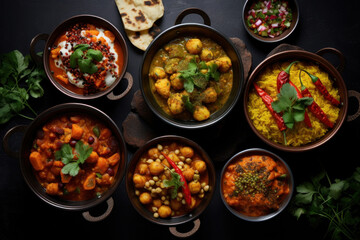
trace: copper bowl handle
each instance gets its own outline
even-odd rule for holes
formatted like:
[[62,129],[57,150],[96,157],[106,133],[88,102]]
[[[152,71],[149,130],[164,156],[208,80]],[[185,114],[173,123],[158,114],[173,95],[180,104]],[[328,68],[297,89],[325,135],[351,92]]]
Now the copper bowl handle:
[[133,79],[132,75],[128,72],[126,72],[123,78],[127,80],[127,86],[125,90],[120,94],[115,96],[113,92],[110,92],[107,96],[108,99],[113,100],[118,100],[125,96],[131,89],[133,85]]
[[358,108],[356,112],[354,114],[350,115],[347,116],[347,121],[349,122],[354,120],[360,116],[360,93],[356,91],[352,90],[349,90],[348,92],[348,96],[351,97],[355,97],[357,99],[358,103]]
[[339,59],[339,64],[336,68],[340,73],[343,72],[343,71],[345,67],[345,58],[341,51],[338,50],[334,48],[326,47],[327,48],[322,48],[315,53],[321,56],[322,56],[327,53],[331,53],[336,55]]
[[10,137],[17,133],[21,133],[24,134],[27,128],[27,126],[25,125],[19,125],[17,126],[16,126],[7,131],[3,138],[3,147],[6,154],[13,158],[18,158],[20,154],[20,152],[18,151],[12,150],[9,144]]
[[188,8],[181,12],[176,19],[175,24],[176,25],[181,24],[184,17],[190,14],[197,14],[201,16],[203,18],[205,26],[206,25],[211,26],[211,22],[209,17],[203,10],[196,8]]
[[96,222],[104,220],[111,212],[113,208],[114,204],[114,201],[112,197],[111,197],[105,202],[107,203],[107,207],[106,212],[99,216],[93,216],[88,212],[90,211],[83,212],[82,214],[84,218],[85,219],[90,222]]
[[179,238],[186,238],[191,236],[197,232],[200,227],[200,219],[193,220],[194,226],[190,231],[183,233],[177,231],[176,227],[169,227],[169,231],[175,236]]
[[33,60],[34,60],[37,65],[41,65],[42,63],[42,59],[44,59],[35,52],[35,47],[38,42],[38,41],[42,40],[46,42],[50,35],[42,33],[37,35],[31,40],[30,47],[30,55]]

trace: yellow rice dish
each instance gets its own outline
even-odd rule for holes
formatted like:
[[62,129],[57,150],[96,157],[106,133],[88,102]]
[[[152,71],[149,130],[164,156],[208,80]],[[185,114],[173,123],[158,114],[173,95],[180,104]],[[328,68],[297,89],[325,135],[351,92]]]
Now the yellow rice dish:
[[[284,135],[279,129],[274,118],[254,88],[249,92],[248,110],[249,116],[255,128],[263,135],[267,138],[277,143],[284,144]],[[287,145],[292,146],[300,146],[314,141],[324,136],[329,129],[314,116],[310,111],[306,110],[311,121],[312,128],[307,127],[304,122],[297,122],[293,128],[294,129],[286,129],[286,135]],[[318,77],[331,95],[341,102],[339,93],[337,88],[332,84],[332,80],[329,78],[328,73],[321,71],[319,67],[313,64],[302,62],[298,62],[291,67],[290,74],[290,79],[298,88],[301,92],[301,84],[299,78],[299,71],[302,69]],[[274,64],[268,67],[260,73],[256,80],[257,85],[272,97],[273,101],[277,100],[277,77],[279,73],[288,66],[291,62],[284,62],[280,64]],[[340,108],[334,106],[327,100],[324,97],[314,84],[308,75],[302,71],[301,75],[301,79],[303,83],[309,90],[314,100],[326,114],[331,122],[335,125],[339,114]]]

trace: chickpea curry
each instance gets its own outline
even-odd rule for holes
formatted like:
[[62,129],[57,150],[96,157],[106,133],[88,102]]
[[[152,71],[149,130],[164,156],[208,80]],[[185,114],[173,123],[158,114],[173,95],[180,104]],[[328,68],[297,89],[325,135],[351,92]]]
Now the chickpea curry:
[[221,46],[209,38],[198,38],[182,37],[174,40],[162,47],[155,55],[151,63],[149,74],[150,85],[155,98],[163,111],[177,119],[188,121],[192,120],[199,121],[203,121],[209,118],[211,114],[220,109],[226,102],[230,94],[233,83],[233,73],[231,60]]
[[59,36],[51,48],[49,60],[49,66],[52,74],[59,83],[66,88],[75,93],[85,95],[93,94],[104,90],[111,86],[120,75],[123,67],[123,52],[120,45],[112,32],[101,27],[96,26],[92,24],[80,23],[72,26]]
[[42,128],[37,131],[30,154],[29,159],[39,183],[45,188],[47,194],[57,196],[62,199],[74,201],[80,201],[87,200],[99,197],[110,188],[115,181],[115,177],[118,170],[121,158],[118,141],[109,128],[97,120],[87,115],[64,115],[53,119],[46,123]]
[[210,191],[209,180],[207,165],[200,155],[193,150],[193,148],[175,142],[160,144],[151,148],[143,154],[137,164],[132,178],[135,189],[135,195],[138,196],[139,200],[148,210],[152,212],[155,218],[166,218],[185,215],[197,207],[204,198],[205,194]]
[[268,156],[253,155],[237,159],[227,167],[224,173],[222,183],[222,194],[227,203],[238,212],[245,215],[254,217],[266,215],[277,210],[290,191],[289,186],[289,178],[288,173],[285,167],[277,161]]

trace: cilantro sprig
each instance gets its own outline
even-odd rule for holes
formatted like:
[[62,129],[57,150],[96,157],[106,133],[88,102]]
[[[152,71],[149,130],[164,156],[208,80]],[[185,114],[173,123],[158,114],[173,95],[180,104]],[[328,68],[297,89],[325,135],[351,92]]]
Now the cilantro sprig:
[[74,156],[72,147],[68,144],[64,144],[61,148],[60,150],[55,152],[55,159],[60,160],[66,165],[61,170],[63,174],[68,174],[72,176],[76,176],[78,173],[80,169],[80,164],[83,164],[85,161],[90,155],[93,149],[93,148],[88,145],[84,144],[82,141],[78,141],[75,146],[75,154]]
[[20,112],[27,107],[36,116],[37,114],[30,105],[28,101],[30,97],[35,98],[43,97],[44,91],[40,83],[46,76],[44,70],[41,66],[36,66],[29,55],[25,56],[17,50],[15,50],[8,53],[0,55],[0,124],[6,123],[8,121],[13,117],[17,115],[32,120],[35,118],[24,115]]
[[179,174],[175,172],[171,171],[170,170],[171,175],[171,179],[170,180],[164,179],[163,181],[163,185],[168,188],[173,187],[170,190],[171,194],[171,198],[174,199],[177,197],[177,193],[179,188],[183,186],[184,183],[182,182]]
[[331,239],[348,239],[355,240],[360,234],[360,167],[357,167],[353,174],[348,178],[342,180],[340,179],[335,179],[335,181],[331,181],[326,171],[323,171],[317,175],[311,178],[311,180],[298,185],[296,189],[297,193],[292,201],[292,214],[298,219],[302,216],[306,216],[310,222],[316,227],[321,222],[327,222],[328,224],[327,234],[331,234]]
[[75,68],[78,66],[81,72],[91,74],[98,72],[98,68],[94,62],[94,60],[98,62],[102,60],[103,56],[102,52],[98,50],[90,49],[90,45],[86,44],[79,44],[74,47],[74,52],[71,54],[70,59],[70,66],[71,68]]
[[300,122],[304,120],[305,108],[313,102],[313,98],[305,97],[298,99],[296,89],[288,83],[285,83],[280,90],[277,101],[272,102],[272,106],[274,110],[278,113],[282,113],[284,121],[287,127],[291,129],[294,127],[295,122]]
[[[187,92],[192,93],[194,89],[195,86],[201,89],[205,89],[210,79],[214,79],[215,81],[219,81],[220,76],[220,72],[216,69],[218,68],[217,64],[213,63],[212,63],[208,65],[203,61],[199,62],[199,64],[194,60],[196,59],[191,59],[188,65],[188,69],[180,71],[180,76],[184,81],[184,88]],[[208,70],[205,72],[207,73],[203,73],[200,71],[204,69]]]

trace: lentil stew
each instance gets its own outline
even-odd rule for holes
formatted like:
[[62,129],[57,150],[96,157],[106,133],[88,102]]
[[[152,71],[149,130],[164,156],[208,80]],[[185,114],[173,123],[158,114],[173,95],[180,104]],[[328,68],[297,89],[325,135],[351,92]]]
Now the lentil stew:
[[109,128],[99,121],[85,114],[82,113],[77,115],[73,114],[66,114],[53,118],[42,126],[37,132],[30,152],[29,159],[35,175],[38,181],[45,190],[47,194],[58,197],[61,199],[73,201],[83,201],[101,197],[115,182],[116,175],[119,170],[119,166],[122,162],[120,149],[118,141]]

